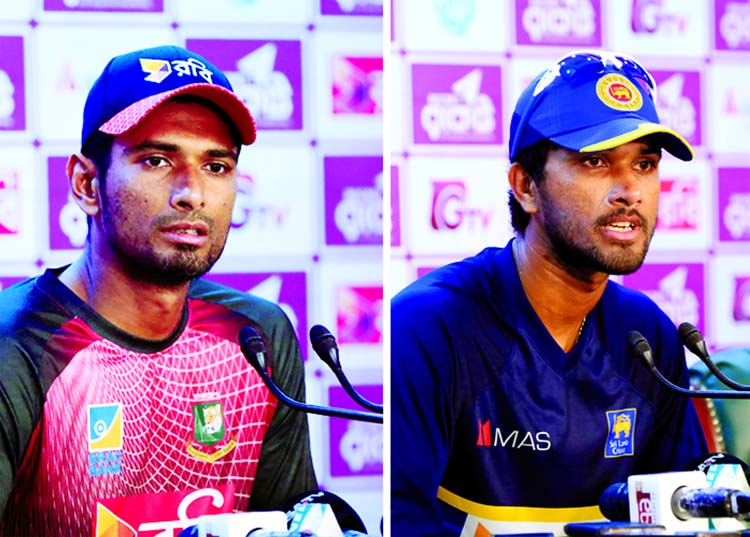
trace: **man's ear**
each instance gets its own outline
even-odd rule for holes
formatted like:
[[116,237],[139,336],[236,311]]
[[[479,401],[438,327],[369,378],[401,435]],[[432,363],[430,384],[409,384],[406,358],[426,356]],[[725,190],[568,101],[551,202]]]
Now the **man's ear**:
[[538,190],[534,181],[519,163],[513,163],[510,168],[508,174],[508,182],[513,195],[525,212],[530,214],[538,212]]
[[74,153],[69,158],[66,167],[66,173],[70,183],[72,196],[80,208],[89,216],[96,216],[101,209],[101,202],[100,183],[97,168],[95,164],[92,160],[80,153]]

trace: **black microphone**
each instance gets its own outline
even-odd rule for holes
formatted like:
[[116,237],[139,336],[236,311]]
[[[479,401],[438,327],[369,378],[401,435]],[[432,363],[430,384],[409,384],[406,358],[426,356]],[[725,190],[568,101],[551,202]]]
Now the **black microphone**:
[[714,375],[725,385],[735,390],[742,391],[750,391],[750,385],[746,385],[738,383],[727,377],[710,358],[704,338],[698,329],[692,324],[684,321],[678,328],[679,335],[684,345],[705,364]]
[[323,326],[318,324],[311,327],[309,334],[311,343],[314,350],[321,360],[326,363],[336,376],[340,384],[351,398],[361,406],[374,412],[383,413],[383,406],[370,401],[366,399],[356,391],[345,375],[341,366],[339,358],[339,350],[337,346],[335,338],[328,329]]
[[250,326],[243,326],[239,333],[239,342],[241,351],[252,367],[256,370],[267,387],[280,401],[293,408],[309,413],[383,424],[383,415],[331,407],[325,407],[304,403],[293,399],[283,392],[270,376],[267,368],[264,342],[256,330]]
[[656,366],[650,345],[643,335],[636,331],[631,331],[628,335],[628,344],[632,355],[642,361],[654,376],[665,386],[672,391],[693,398],[745,399],[750,399],[750,392],[742,392],[726,390],[690,390],[676,385],[663,376]]

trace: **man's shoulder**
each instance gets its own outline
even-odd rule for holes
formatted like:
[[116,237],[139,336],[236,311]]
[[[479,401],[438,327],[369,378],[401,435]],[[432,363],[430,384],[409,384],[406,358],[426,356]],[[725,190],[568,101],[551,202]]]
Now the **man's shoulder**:
[[481,297],[491,293],[503,271],[499,269],[501,248],[487,248],[476,255],[433,269],[407,286],[394,297],[392,304],[393,308],[431,306],[450,305],[458,302],[471,301],[473,297]]
[[26,324],[31,315],[37,316],[45,310],[53,308],[54,302],[49,295],[40,288],[39,283],[41,276],[36,276],[16,283],[0,291],[0,335],[9,336],[14,330],[15,326]]
[[279,305],[256,295],[205,279],[201,278],[191,282],[189,294],[190,298],[220,305],[251,318],[272,321],[286,319],[286,316]]

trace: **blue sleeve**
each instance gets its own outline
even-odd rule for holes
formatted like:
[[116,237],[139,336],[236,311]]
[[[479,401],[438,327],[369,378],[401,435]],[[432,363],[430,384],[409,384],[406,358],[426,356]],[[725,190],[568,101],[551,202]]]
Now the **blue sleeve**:
[[424,301],[424,297],[406,292],[394,298],[391,309],[391,446],[391,515],[393,536],[445,535],[447,530],[441,523],[441,516],[437,498],[437,491],[446,467],[454,435],[454,377],[456,369],[452,363],[453,357],[452,346],[446,324],[440,317],[434,301]]

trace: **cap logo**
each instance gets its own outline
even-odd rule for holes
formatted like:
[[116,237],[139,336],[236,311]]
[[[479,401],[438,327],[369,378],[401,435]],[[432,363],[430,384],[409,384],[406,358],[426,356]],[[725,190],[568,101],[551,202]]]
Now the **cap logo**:
[[200,77],[211,85],[213,73],[208,69],[204,63],[194,58],[189,58],[186,60],[172,60],[171,62],[166,60],[141,58],[140,63],[143,72],[148,73],[144,80],[156,83],[160,83],[168,77],[173,71],[176,72],[178,77],[186,76],[193,77]]
[[643,103],[641,94],[630,80],[623,76],[618,74],[610,73],[600,78],[596,86],[596,92],[601,102],[612,109],[624,111],[635,111],[641,108]]

